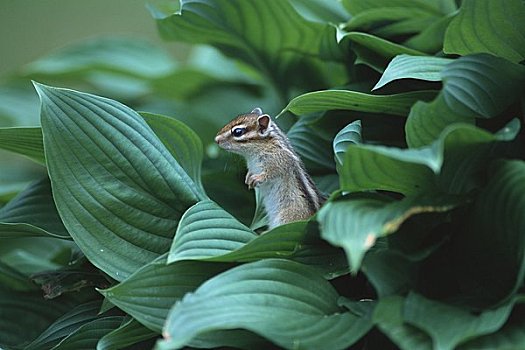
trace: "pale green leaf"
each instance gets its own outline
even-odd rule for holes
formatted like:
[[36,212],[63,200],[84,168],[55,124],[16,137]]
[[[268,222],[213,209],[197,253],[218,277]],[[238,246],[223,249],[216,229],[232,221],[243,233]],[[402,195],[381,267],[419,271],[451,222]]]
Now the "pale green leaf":
[[334,138],[333,143],[333,149],[335,158],[340,166],[343,161],[343,155],[347,149],[350,144],[359,144],[362,142],[361,131],[361,120],[356,120],[346,126],[338,132]]

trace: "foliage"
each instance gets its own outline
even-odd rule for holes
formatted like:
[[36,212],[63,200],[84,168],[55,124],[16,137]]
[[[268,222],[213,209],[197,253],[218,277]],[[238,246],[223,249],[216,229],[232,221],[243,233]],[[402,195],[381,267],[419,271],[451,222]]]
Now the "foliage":
[[[520,0],[433,0],[266,0],[186,0],[178,4],[159,1],[148,5],[163,38],[192,44],[187,60],[177,63],[161,49],[138,39],[104,38],[73,45],[29,65],[0,85],[0,241],[0,347],[7,349],[93,349],[213,347],[315,349],[324,347],[332,349],[525,349],[524,325],[525,227],[525,131],[525,51],[525,3]],[[265,233],[259,200],[243,186],[244,166],[238,157],[221,151],[212,143],[215,132],[228,120],[259,105],[276,117],[322,190],[330,199],[311,220],[286,224]]]

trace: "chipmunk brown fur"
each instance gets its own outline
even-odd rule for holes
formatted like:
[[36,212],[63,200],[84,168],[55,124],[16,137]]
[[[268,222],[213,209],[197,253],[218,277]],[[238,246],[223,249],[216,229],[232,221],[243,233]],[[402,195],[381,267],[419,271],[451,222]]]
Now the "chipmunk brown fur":
[[245,181],[249,188],[258,187],[263,198],[263,202],[269,218],[269,229],[289,222],[306,219],[315,213],[323,203],[324,198],[315,185],[305,169],[303,162],[293,149],[289,140],[269,115],[263,113],[260,108],[255,108],[252,112],[240,115],[222,128],[218,133],[215,140],[221,148],[241,155],[246,159],[248,170]]

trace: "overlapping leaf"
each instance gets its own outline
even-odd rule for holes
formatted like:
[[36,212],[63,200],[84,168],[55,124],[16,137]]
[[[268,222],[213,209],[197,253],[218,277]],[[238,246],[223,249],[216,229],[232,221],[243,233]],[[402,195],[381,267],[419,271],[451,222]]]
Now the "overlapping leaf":
[[132,318],[127,321],[122,323],[118,328],[113,330],[101,337],[97,344],[97,350],[118,350],[137,343],[137,342],[150,339],[156,336],[156,333],[146,328]]
[[345,348],[355,342],[371,328],[371,321],[342,310],[337,304],[338,295],[331,285],[322,278],[316,271],[301,264],[285,260],[267,259],[234,268],[207,281],[193,293],[189,294],[172,309],[164,329],[165,340],[160,348],[167,349],[175,349],[190,343],[193,338],[211,331],[243,328],[259,334],[285,348],[303,347],[308,348],[326,347],[331,348]]
[[61,342],[54,346],[51,350],[91,350],[95,348],[100,338],[111,332],[119,327],[124,319],[124,316],[109,316],[105,317],[101,317],[84,324],[67,336]]
[[166,251],[178,221],[183,212],[202,197],[198,187],[184,171],[139,115],[127,107],[117,102],[92,95],[61,89],[37,85],[42,104],[41,119],[47,163],[55,200],[62,220],[75,241],[91,262],[117,280],[121,280],[143,265]]
[[46,178],[33,183],[5,206],[0,209],[0,238],[15,238],[37,236],[50,236],[60,238],[71,238],[63,224],[58,214],[51,192],[51,185],[49,179]]
[[357,120],[349,124],[338,132],[333,141],[333,151],[337,162],[340,166],[343,161],[343,156],[347,149],[350,144],[358,144],[362,142],[361,133],[361,121]]
[[29,127],[25,128],[0,128],[0,148],[6,150],[23,155],[41,164],[45,164],[45,158],[42,137],[42,132],[40,127]]

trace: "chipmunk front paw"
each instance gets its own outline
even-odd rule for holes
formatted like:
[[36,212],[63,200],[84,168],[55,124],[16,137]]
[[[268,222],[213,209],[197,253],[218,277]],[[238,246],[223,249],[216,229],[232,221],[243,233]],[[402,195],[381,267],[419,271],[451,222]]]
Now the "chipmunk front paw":
[[252,174],[249,172],[248,172],[245,179],[245,184],[247,184],[249,189],[253,189],[254,188],[263,182],[264,182],[265,178],[264,173],[258,174]]

